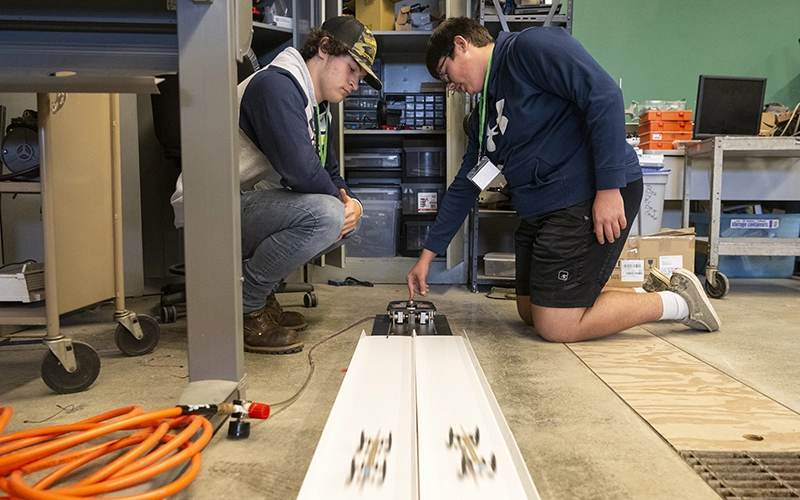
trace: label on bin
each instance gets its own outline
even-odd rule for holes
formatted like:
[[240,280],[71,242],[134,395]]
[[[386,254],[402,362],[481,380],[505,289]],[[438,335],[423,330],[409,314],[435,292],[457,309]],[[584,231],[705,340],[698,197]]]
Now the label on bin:
[[644,260],[640,259],[625,259],[620,261],[621,281],[624,282],[643,282],[645,277],[644,274]]
[[419,192],[417,195],[417,212],[423,213],[438,212],[438,193],[434,191],[435,192]]
[[779,219],[730,219],[730,229],[777,229],[779,226]]

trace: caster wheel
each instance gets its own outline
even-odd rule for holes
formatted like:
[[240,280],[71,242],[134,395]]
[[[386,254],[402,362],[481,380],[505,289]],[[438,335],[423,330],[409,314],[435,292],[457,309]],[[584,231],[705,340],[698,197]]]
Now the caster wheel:
[[141,356],[149,353],[155,348],[159,341],[160,333],[158,324],[154,318],[145,315],[141,315],[137,317],[144,337],[139,341],[123,324],[118,324],[115,333],[115,341],[116,345],[121,352],[129,356]]
[[85,390],[96,380],[100,370],[100,360],[98,355],[92,347],[84,343],[78,342],[71,342],[76,362],[76,371],[68,373],[61,363],[52,351],[48,351],[44,358],[41,368],[42,379],[49,388],[57,393],[66,394],[81,392]]
[[177,308],[174,306],[165,306],[161,308],[161,313],[160,318],[162,323],[166,324],[175,322],[177,319]]
[[317,307],[318,303],[316,295],[312,292],[307,292],[304,296],[304,306],[307,308]]
[[717,271],[714,275],[715,286],[711,286],[710,282],[706,280],[704,288],[708,296],[715,299],[720,299],[727,295],[730,289],[730,282],[726,275]]

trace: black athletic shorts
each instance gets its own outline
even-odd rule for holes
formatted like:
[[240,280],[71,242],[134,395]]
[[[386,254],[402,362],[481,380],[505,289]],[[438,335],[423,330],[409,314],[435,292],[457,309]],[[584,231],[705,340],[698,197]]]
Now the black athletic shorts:
[[592,212],[594,198],[561,210],[534,219],[522,220],[515,234],[516,274],[516,293],[520,296],[530,296],[530,303],[543,307],[568,308],[591,307],[613,271],[639,209],[643,191],[643,182],[640,178],[620,190],[624,203],[627,226],[613,243],[600,244],[595,236]]

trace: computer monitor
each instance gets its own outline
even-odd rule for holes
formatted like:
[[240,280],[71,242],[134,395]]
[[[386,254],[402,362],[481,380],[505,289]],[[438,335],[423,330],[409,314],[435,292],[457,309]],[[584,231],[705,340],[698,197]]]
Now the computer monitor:
[[695,139],[703,139],[716,136],[730,135],[737,136],[755,136],[759,134],[766,87],[766,78],[737,77],[700,75],[694,121],[693,135]]

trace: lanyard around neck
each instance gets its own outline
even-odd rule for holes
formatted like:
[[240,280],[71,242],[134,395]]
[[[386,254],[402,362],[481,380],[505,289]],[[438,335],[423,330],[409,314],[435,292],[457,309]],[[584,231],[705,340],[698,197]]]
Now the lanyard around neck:
[[327,125],[327,111],[325,120],[326,124],[326,129],[324,138],[322,132],[319,107],[316,108],[317,128],[317,151],[321,161],[322,166],[324,169],[326,165],[326,161],[328,145],[327,134],[328,136]]
[[479,115],[480,119],[479,140],[479,148],[478,152],[479,160],[483,152],[483,142],[485,131],[484,129],[487,105],[487,97],[488,83],[492,60],[493,48],[489,55],[483,90],[480,99],[480,108]]

